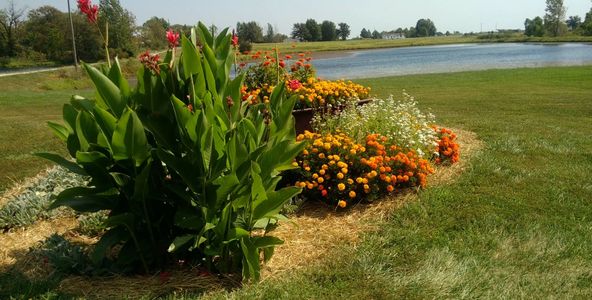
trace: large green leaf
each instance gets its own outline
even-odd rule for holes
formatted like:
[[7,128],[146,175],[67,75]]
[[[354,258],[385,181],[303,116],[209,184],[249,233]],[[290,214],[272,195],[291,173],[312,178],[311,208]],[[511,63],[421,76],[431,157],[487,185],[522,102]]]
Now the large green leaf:
[[259,280],[260,276],[259,251],[257,247],[255,247],[249,237],[245,237],[240,240],[241,245],[241,249],[243,253],[243,260],[242,273],[244,279],[250,279]]
[[56,137],[65,142],[67,141],[69,135],[74,132],[69,130],[66,126],[61,125],[54,122],[47,122],[48,125],[53,132]]
[[106,137],[112,137],[114,131],[115,131],[117,120],[113,115],[106,110],[98,106],[94,106],[94,116],[97,123]]
[[119,120],[111,141],[115,161],[116,160],[121,160],[132,159],[135,163],[136,166],[140,166],[150,155],[150,147],[148,143],[144,128],[136,113],[130,109],[128,107]]
[[173,252],[177,250],[191,241],[195,238],[195,235],[182,235],[184,236],[179,236],[174,239],[174,240],[170,245],[168,249],[168,252]]
[[68,160],[57,154],[53,153],[35,153],[34,155],[47,159],[56,163],[74,173],[82,175],[87,175],[87,173],[77,164],[73,162]]
[[78,112],[78,116],[76,120],[76,135],[77,135],[81,150],[86,151],[89,149],[91,143],[97,143],[98,131],[97,125],[91,114],[83,110]]
[[255,199],[253,205],[254,207],[253,218],[255,221],[262,218],[267,217],[272,217],[276,215],[281,209],[285,204],[288,201],[293,197],[297,195],[301,192],[301,189],[296,187],[287,187],[277,191],[268,192],[266,199],[261,198]]
[[181,39],[182,51],[183,49],[181,60],[182,58],[183,68],[185,79],[188,79],[194,75],[199,73],[201,70],[201,66],[200,57],[199,53],[194,44],[190,41],[183,35]]
[[91,80],[92,80],[101,98],[107,106],[117,117],[121,116],[126,106],[125,100],[122,96],[119,88],[106,76],[101,72],[95,68],[88,64],[83,64],[84,67]]
[[122,96],[126,98],[129,97],[130,93],[129,85],[127,81],[123,75],[122,72],[120,64],[119,59],[116,57],[114,62],[109,72],[108,76],[114,84],[118,86],[120,91],[121,91]]
[[113,209],[116,204],[117,191],[113,189],[105,191],[92,188],[76,187],[64,190],[56,196],[56,200],[51,204],[49,208],[52,209],[62,206],[66,206],[80,212],[95,212],[101,210],[106,210]]

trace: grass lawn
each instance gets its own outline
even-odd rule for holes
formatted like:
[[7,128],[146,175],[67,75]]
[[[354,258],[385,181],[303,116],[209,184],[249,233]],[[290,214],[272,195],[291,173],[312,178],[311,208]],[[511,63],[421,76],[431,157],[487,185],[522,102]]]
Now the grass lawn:
[[73,94],[93,95],[90,89],[90,82],[80,75],[66,70],[62,71],[4,77],[0,78],[0,150],[0,192],[27,177],[34,176],[49,164],[44,160],[33,156],[31,153],[45,151],[55,151],[63,154],[67,153],[60,140],[53,136],[46,124],[47,121],[61,121],[62,105],[68,101]]
[[[403,89],[417,98],[424,109],[431,108],[441,125],[475,132],[486,147],[471,160],[464,173],[451,184],[428,188],[419,194],[419,199],[406,205],[381,224],[377,232],[367,233],[356,247],[345,244],[317,264],[255,284],[248,284],[236,291],[208,293],[207,298],[286,298],[299,299],[376,298],[592,298],[592,168],[592,66],[470,72],[394,77],[360,80],[380,96],[399,95]],[[3,91],[0,95],[0,148],[5,149],[0,155],[0,173],[5,177],[23,178],[20,170],[31,164],[30,172],[39,167],[27,153],[34,151],[62,149],[58,141],[51,139],[43,121],[59,118],[61,106],[73,92],[69,90],[47,90],[36,87],[42,79],[23,77],[33,88],[24,90],[15,88],[6,92],[4,78],[0,82]],[[26,298],[42,295],[54,295],[55,281],[32,283],[9,274],[0,275],[0,287],[6,286],[13,296]],[[79,87],[83,93],[90,93],[83,84]]]

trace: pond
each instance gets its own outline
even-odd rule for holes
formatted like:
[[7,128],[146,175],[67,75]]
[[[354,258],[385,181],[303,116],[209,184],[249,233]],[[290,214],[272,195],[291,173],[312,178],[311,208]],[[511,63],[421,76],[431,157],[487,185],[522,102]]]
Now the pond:
[[348,55],[330,58],[313,60],[318,76],[327,79],[378,77],[383,76],[434,73],[453,72],[475,70],[529,67],[580,65],[592,64],[592,44],[576,43],[543,44],[527,43],[499,43],[497,44],[464,44],[412,47],[371,50],[353,51]]

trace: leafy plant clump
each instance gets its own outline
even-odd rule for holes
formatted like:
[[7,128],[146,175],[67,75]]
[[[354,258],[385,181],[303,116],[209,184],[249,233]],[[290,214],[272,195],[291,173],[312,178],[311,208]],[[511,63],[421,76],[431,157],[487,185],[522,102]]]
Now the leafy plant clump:
[[16,227],[21,227],[30,225],[40,218],[51,218],[57,215],[57,211],[49,211],[47,210],[52,202],[52,197],[69,188],[80,185],[85,184],[86,178],[83,176],[69,172],[65,169],[60,167],[55,167],[47,171],[47,174],[34,183],[26,187],[23,192],[11,197],[0,209],[0,229],[7,230]]
[[417,107],[417,103],[410,94],[403,93],[403,99],[395,100],[392,96],[386,99],[375,99],[371,102],[362,106],[349,106],[338,114],[326,114],[313,120],[316,131],[325,133],[341,131],[346,133],[358,142],[363,142],[369,133],[376,133],[388,138],[389,142],[405,151],[413,151],[421,157],[430,159],[437,153],[438,137],[433,128],[436,118],[430,113],[424,113]]
[[179,34],[167,32],[170,47],[164,59],[146,52],[140,57],[144,67],[137,73],[138,87],[130,88],[117,61],[109,68],[97,69],[89,65],[83,66],[96,87],[95,99],[74,96],[63,108],[64,124],[49,123],[55,134],[64,141],[74,162],[54,154],[39,154],[66,167],[71,171],[91,177],[87,184],[65,190],[57,196],[51,207],[68,206],[80,212],[109,211],[105,224],[107,229],[89,257],[95,266],[130,272],[161,269],[180,259],[200,265],[216,273],[241,272],[245,279],[259,277],[261,253],[268,260],[273,253],[273,247],[283,242],[267,234],[281,216],[279,212],[285,203],[302,190],[296,187],[278,188],[282,171],[292,168],[292,161],[305,145],[295,141],[294,121],[291,113],[297,97],[286,98],[284,85],[280,84],[273,89],[269,102],[251,105],[241,101],[240,90],[245,76],[239,75],[231,80],[229,76],[234,57],[231,48],[231,36],[225,29],[215,38],[201,22],[191,33],[191,38],[181,37],[182,54],[178,59],[175,49],[179,41]]

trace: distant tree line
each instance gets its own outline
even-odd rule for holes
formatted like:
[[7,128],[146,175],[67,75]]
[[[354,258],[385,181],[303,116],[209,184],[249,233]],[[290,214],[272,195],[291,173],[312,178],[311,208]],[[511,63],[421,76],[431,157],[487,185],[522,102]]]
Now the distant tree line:
[[528,36],[535,36],[539,37],[544,36],[561,36],[567,33],[571,33],[575,35],[581,35],[592,36],[592,8],[586,13],[584,21],[577,15],[566,18],[566,10],[563,0],[546,0],[546,13],[543,18],[537,16],[532,19],[527,18],[524,23],[525,29],[524,34]]
[[[25,9],[17,7],[14,1],[9,1],[7,7],[0,10],[0,57],[23,57],[30,60],[48,60],[65,63],[69,63],[73,61],[72,37],[68,13],[47,5],[31,10],[25,14]],[[118,0],[100,0],[99,19],[98,26],[104,27],[106,22],[109,22],[109,46],[112,54],[122,57],[133,55],[137,46],[134,34],[135,26],[135,18],[130,12],[122,8]],[[75,38],[79,60],[94,61],[103,58],[103,42],[96,25],[89,23],[86,18],[73,7],[72,22],[75,29]]]
[[315,19],[307,19],[305,23],[297,23],[293,25],[292,34],[292,38],[302,41],[307,41],[311,42],[318,41],[333,41],[338,39],[342,40],[346,40],[351,33],[350,26],[343,22],[336,25],[333,21],[326,20],[319,24]]

